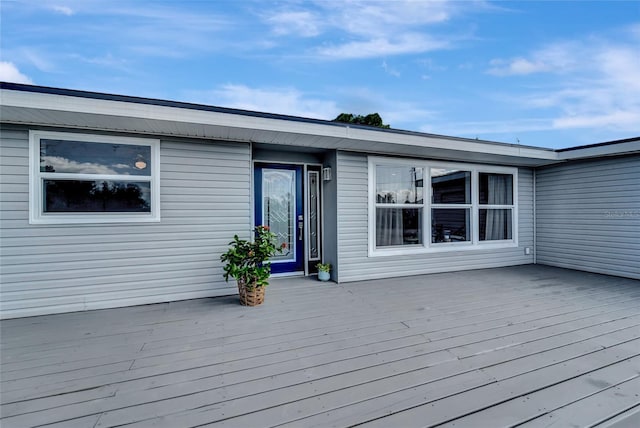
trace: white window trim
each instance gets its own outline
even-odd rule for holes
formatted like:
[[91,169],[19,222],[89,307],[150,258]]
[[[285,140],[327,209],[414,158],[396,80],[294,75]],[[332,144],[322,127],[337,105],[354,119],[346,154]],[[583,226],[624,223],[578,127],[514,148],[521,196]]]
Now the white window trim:
[[[460,163],[444,162],[406,158],[390,158],[369,156],[368,162],[368,257],[392,256],[459,251],[482,250],[518,247],[518,168],[513,167]],[[413,167],[420,167],[424,169],[423,206],[423,244],[418,245],[376,248],[375,244],[376,234],[376,165],[397,165]],[[463,242],[431,243],[431,208],[441,208],[445,205],[432,203],[432,190],[430,176],[430,168],[442,168],[457,169],[471,172],[471,189],[472,203],[456,205],[455,207],[469,207],[471,211],[471,240]],[[479,173],[493,173],[510,174],[513,178],[513,205],[479,205]],[[479,241],[479,211],[483,208],[505,208],[512,209],[512,240]]]
[[[37,131],[29,130],[29,224],[57,224],[122,223],[160,222],[160,182],[159,178],[160,164],[160,140],[156,139],[90,134],[63,132]],[[54,139],[100,143],[111,143],[135,145],[143,145],[151,147],[151,213],[43,213],[43,180],[40,170],[40,139]],[[85,174],[60,174],[60,178],[95,179],[97,175]],[[100,179],[110,179],[119,180],[124,179],[122,175],[107,176],[101,174]]]

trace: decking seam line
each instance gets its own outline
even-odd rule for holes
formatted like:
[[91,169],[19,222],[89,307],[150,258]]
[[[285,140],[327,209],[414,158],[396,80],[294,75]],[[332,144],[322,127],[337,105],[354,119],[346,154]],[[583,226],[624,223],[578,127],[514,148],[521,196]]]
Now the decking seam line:
[[[631,309],[630,307],[626,309],[620,309],[578,318],[553,324],[546,326],[528,329],[516,332],[496,336],[489,339],[483,339],[472,342],[468,342],[463,345],[456,346],[455,348],[484,342],[490,340],[494,340],[528,332],[556,326],[589,318],[605,315],[612,312]],[[40,375],[29,376],[10,380],[4,382],[14,382],[26,379],[31,379],[43,376],[65,373],[85,369],[107,366],[129,361],[131,359],[126,359],[126,360],[93,366],[85,367],[78,369],[72,369]],[[490,331],[495,329],[505,327],[504,326],[477,331],[455,336],[431,340],[423,335],[431,332],[427,332],[417,333],[401,337],[405,339],[415,337],[422,337],[427,341],[423,343],[437,343],[438,341],[450,339],[478,333],[485,331]],[[603,321],[563,332],[542,338],[533,340],[541,340],[559,335],[568,333],[579,330],[613,322],[630,318],[639,314],[635,314],[626,316],[612,320]],[[274,355],[285,351],[280,350],[275,352],[233,360],[231,361],[240,361],[257,357],[264,356]],[[286,351],[297,350],[317,346],[313,344],[296,348],[291,348]],[[390,339],[386,339],[375,343],[383,343],[397,340],[397,338],[395,337]],[[409,347],[415,346],[418,344],[412,344],[392,349],[405,349]],[[223,364],[226,362],[221,362],[205,366],[195,367],[198,368],[218,365]],[[131,371],[136,360],[134,357],[128,370]],[[516,346],[524,343],[529,343],[532,341],[527,341],[514,344],[506,347]],[[350,349],[367,345],[358,345],[352,347],[342,348],[345,349]],[[314,355],[322,355],[329,352],[322,352],[317,354],[311,354]],[[469,358],[475,354],[460,358],[462,359]],[[157,367],[152,365],[150,366],[144,366],[141,368],[152,367]],[[524,322],[519,323],[514,323],[513,325],[523,324]],[[327,342],[326,344],[335,343],[333,342]],[[368,356],[372,354],[364,354]],[[233,372],[224,372],[227,373],[234,373]],[[292,361],[290,360],[284,360],[287,361]],[[294,360],[299,358],[294,358]],[[493,350],[488,351],[492,352]]]
[[591,397],[608,390],[619,386],[632,380],[636,379],[640,377],[640,373],[638,373],[616,383],[581,396],[579,398],[566,402],[559,406],[553,408],[545,411],[529,418],[525,420],[512,425],[509,425],[508,428],[515,428],[523,425],[527,423],[545,416],[551,413],[576,403],[584,399]]
[[[518,322],[500,326],[466,333],[433,340],[424,336],[426,334],[432,334],[439,331],[446,331],[446,329],[417,332],[413,334],[400,337],[406,339],[416,337],[423,337],[428,342],[434,343],[440,341],[493,330],[510,326],[519,325],[529,322],[534,322],[558,316],[584,311],[584,309],[580,310],[572,311],[556,315],[550,315],[532,320]],[[485,339],[474,342],[470,342],[459,346],[464,346],[482,342],[489,340],[494,340],[514,335],[556,326],[589,318],[600,316],[619,311],[632,309],[639,306],[633,306],[623,309],[617,309],[577,318],[548,325],[527,329],[512,333],[496,336],[489,339]],[[132,358],[128,358],[124,360],[84,367],[48,373],[41,375],[28,376],[21,378],[12,379],[4,382],[13,382],[25,379],[30,379],[50,375],[65,373],[80,370],[117,364],[133,360],[128,370],[131,370],[137,359],[133,355]],[[570,330],[561,334],[606,323],[629,318],[639,314],[632,314],[624,317],[585,326],[574,330]],[[231,361],[240,361],[257,357],[277,354],[285,351],[279,349],[279,351],[233,360]],[[308,345],[295,348],[290,348],[286,351],[294,350],[299,350],[311,347],[318,346],[318,344],[310,344]],[[172,353],[154,355],[146,358],[153,358],[182,353],[178,351]],[[377,344],[397,340],[397,336],[393,338],[375,342]],[[337,339],[337,340],[321,343],[324,345],[339,342],[348,339]],[[150,367],[156,367],[163,364],[157,364],[142,367],[139,369]],[[3,372],[8,373],[24,370],[22,369],[16,369]],[[589,309],[607,306],[607,305],[596,306]],[[455,328],[466,326],[476,324],[466,324]],[[379,333],[372,333],[364,336],[371,336]],[[222,362],[209,365],[211,366],[225,363]],[[30,368],[46,367],[49,365],[32,367]],[[186,361],[191,358],[187,358],[182,361]],[[315,355],[321,355],[324,353],[314,354]],[[196,357],[195,359],[199,359],[203,357]],[[406,345],[410,347],[416,345]],[[357,347],[366,345],[357,345]],[[229,351],[233,353],[238,351]],[[144,360],[144,357],[138,359]],[[395,349],[403,349],[402,348],[393,348]]]
[[[538,341],[581,330],[606,324],[613,322],[630,318],[631,316],[628,316],[619,319],[600,322],[601,323],[592,324],[572,330],[569,330],[561,333],[557,333],[552,335],[517,343],[511,343],[507,345],[489,350],[488,352],[492,352],[496,350],[506,349],[508,348]],[[608,332],[607,334],[630,328],[639,326],[640,323],[631,326],[622,328]],[[480,355],[488,351],[483,351],[478,353],[463,357],[459,359],[464,359],[469,358],[474,355]],[[498,337],[496,338],[503,338],[514,334],[509,334],[509,335]],[[636,316],[639,314],[636,314],[632,316]],[[494,338],[488,340],[494,340]]]
[[[138,331],[132,331],[134,332],[117,333],[101,336],[93,336],[86,339],[91,339],[95,338],[106,337],[115,335],[135,333]],[[594,287],[594,292],[588,295],[594,295],[605,294],[607,291],[595,288]],[[547,294],[543,295],[533,294],[534,300],[539,300],[537,299],[548,297]],[[508,302],[514,301],[512,302],[517,302],[522,300],[516,297]],[[630,288],[632,292],[636,291],[633,287],[629,286],[626,288]],[[474,292],[467,292],[463,292],[472,296]],[[528,289],[524,286],[521,291],[527,291]],[[569,293],[574,294],[574,290],[570,290]],[[463,304],[456,304],[458,305],[453,305],[453,307],[457,306],[461,306]],[[323,315],[319,315],[311,318],[316,318]],[[140,332],[149,331],[147,330],[141,330]],[[451,301],[456,301],[456,299],[451,299]],[[32,346],[41,346],[41,344],[37,345]],[[488,307],[494,306],[496,305],[490,305]],[[394,312],[392,311],[385,311],[388,312]],[[489,298],[487,301],[491,301]],[[288,322],[286,320],[282,322]],[[547,293],[550,294],[552,293]]]
[[592,424],[585,427],[586,428],[596,428],[596,427],[605,423],[617,417],[618,416],[636,408],[640,408],[640,401],[637,403],[633,404],[614,414],[606,417]]
[[[413,385],[407,388],[397,390],[393,392],[384,394],[374,397],[370,397],[366,399],[343,406],[334,407],[330,410],[334,410],[338,409],[369,400],[372,398],[377,398],[399,392],[403,390],[410,389],[437,381],[454,377],[475,371],[481,371],[485,368],[505,363],[537,354],[566,346],[566,345],[555,347],[544,351],[540,351],[503,361],[499,363],[484,367],[478,367],[459,372],[455,374],[432,380],[423,384]],[[485,386],[525,374],[541,369],[562,363],[573,359],[580,358],[593,353],[599,352],[610,347],[602,347],[601,345],[600,349],[573,356],[569,358],[555,362],[552,364],[544,366],[524,372],[522,372],[510,377],[492,382],[489,382],[479,387]],[[293,400],[295,401],[286,402],[238,415],[227,418],[207,422],[206,424],[197,425],[198,427],[206,425],[212,422],[218,422],[266,410],[288,404],[294,403],[299,400]],[[186,410],[184,409],[178,412],[171,413],[163,416],[169,416],[181,413],[190,410],[194,410],[205,407],[230,401],[234,401],[236,399],[231,399],[213,403],[211,403],[191,409]],[[347,389],[352,386],[357,386],[372,382],[374,381],[369,381],[358,384],[354,384],[347,387],[335,389],[329,392],[303,397],[307,399],[320,396],[340,390]],[[457,393],[421,404],[423,405],[456,395],[460,393],[479,388],[477,386]],[[392,377],[402,374],[410,373],[411,371],[422,370],[420,369],[416,369],[404,372],[397,372],[392,375],[373,380],[376,381]],[[306,416],[305,417],[288,421],[282,424],[293,422],[311,417],[318,414],[324,413],[327,410],[323,410],[322,412]],[[611,347],[626,343],[633,340],[638,340],[636,338],[628,340],[609,346]],[[444,361],[434,365],[425,367],[424,368],[434,367],[448,361]],[[623,361],[634,358],[640,354],[636,354],[623,360]],[[274,391],[283,388],[278,388],[262,392],[262,393]],[[622,361],[618,361],[611,364],[611,365],[620,363]],[[252,394],[247,396],[241,397],[244,398],[258,394]],[[573,342],[574,343],[578,343],[584,341],[584,340]],[[380,419],[379,417],[368,421],[369,422],[376,419]],[[601,335],[610,334],[608,332]],[[596,370],[609,366],[608,366],[601,367]],[[594,337],[586,339],[587,341]],[[288,385],[287,387],[296,385],[293,385]],[[143,420],[149,420],[154,418],[152,418]],[[581,375],[587,374],[586,372]],[[375,366],[369,366],[374,368]],[[599,335],[593,337],[601,336]],[[540,389],[547,388],[545,387]],[[390,415],[386,415],[385,417]]]
[[[418,386],[422,386],[437,381],[454,377],[475,371],[481,371],[486,368],[523,358],[566,346],[566,345],[551,348],[544,351],[540,351],[503,361],[499,363],[493,364],[486,366],[473,368],[450,375],[428,381],[423,384],[413,385],[411,387],[397,390],[393,392],[374,397],[372,398],[377,398],[404,390],[414,388]],[[448,362],[457,360],[455,359],[441,361],[433,365],[428,365],[425,367],[399,372],[370,381],[363,382],[336,389],[329,392],[322,393],[305,397],[305,399],[311,398],[324,395],[328,393],[350,388],[350,387],[362,385],[376,381],[394,377],[398,375],[405,374],[439,365]],[[601,349],[588,352],[562,360],[534,369],[519,373],[516,375],[482,385],[480,386],[485,386],[493,383],[502,381],[548,367],[555,365],[591,354],[595,353],[607,348],[620,345],[637,339],[629,339],[608,347],[601,347]],[[130,406],[125,406],[108,410],[108,412],[120,410],[128,408],[147,405],[162,401],[174,399],[211,391],[222,388],[240,384],[246,382],[240,382],[233,384],[229,384],[206,390],[197,391],[191,393],[174,396],[160,400],[151,401],[142,403],[134,404]],[[168,413],[162,416],[169,416],[185,412],[191,410],[195,410],[217,404],[233,401],[237,399],[230,399],[195,407],[190,409],[183,409],[177,412]],[[276,407],[292,403],[299,400],[293,400],[295,401],[280,403],[280,404],[234,416],[224,419],[216,420],[215,422],[231,419],[248,414],[254,413]],[[243,399],[252,396],[274,391],[280,390],[306,383],[306,381],[295,384],[291,384],[281,387],[275,388],[257,393],[247,395],[242,397]],[[341,373],[339,374],[343,374],[371,368],[386,364],[387,362]],[[25,414],[34,413],[66,406],[65,404],[60,406],[54,406],[52,408],[23,413]],[[320,380],[336,376],[338,375],[331,375],[313,380]],[[272,376],[266,376],[262,378],[252,379],[252,381],[268,378]],[[55,423],[63,422],[70,420],[77,419],[78,417],[62,421],[58,421]],[[90,414],[86,414],[80,417],[90,416],[98,413],[92,413]],[[137,420],[136,422],[153,419],[153,418]],[[432,402],[446,398],[449,396],[431,401]],[[333,409],[332,410],[338,409],[345,406],[340,406]],[[602,335],[610,334],[610,332],[600,334]],[[470,391],[478,387],[469,388]],[[626,359],[633,358],[638,355],[633,356]],[[359,403],[359,402],[349,404],[351,405]],[[371,398],[359,401],[366,401]],[[574,343],[578,343],[582,341],[572,342]],[[281,374],[291,373],[289,372],[285,372]],[[426,355],[432,352],[418,356]],[[433,351],[437,353],[441,351]],[[314,415],[304,417],[307,418]],[[288,422],[296,422],[294,420]],[[584,339],[589,340],[593,338]],[[450,395],[457,395],[458,393]],[[401,361],[401,359],[395,361]],[[422,404],[428,404],[428,402]]]
[[[424,402],[419,405],[414,406],[379,417],[373,418],[368,420],[351,426],[358,426],[375,420],[382,419],[391,415],[435,402],[466,392],[492,384],[501,382],[508,379],[529,373],[555,365],[560,364],[573,359],[581,358],[594,353],[602,351],[605,347],[597,350],[591,351],[562,360],[557,361],[551,364],[534,369],[519,373],[516,375],[504,379],[498,380],[494,378],[494,382],[488,382],[482,385],[473,387],[442,397],[429,401]],[[347,407],[376,398],[385,397],[383,396],[394,394],[401,391],[411,389],[429,384],[438,381],[477,371],[482,371],[489,366],[485,367],[479,367],[467,370],[451,375],[436,379],[431,380],[422,384],[413,385],[407,388],[401,389],[387,393],[378,395],[374,397],[369,397],[365,399],[347,404],[343,406],[334,407],[328,410],[324,409],[320,412],[302,417],[297,419],[290,420],[274,426],[278,426],[302,420],[330,411],[336,410]],[[527,356],[523,356],[513,359],[504,361],[496,364],[492,364],[491,366],[502,364],[522,358]],[[286,403],[282,403],[268,408],[273,408],[292,403],[298,400]],[[306,399],[327,394],[326,393],[316,395],[303,398]],[[230,419],[246,415],[242,414],[227,418]],[[623,361],[636,357],[640,354],[624,359]],[[526,355],[529,356],[537,354],[542,352],[539,352]],[[257,411],[263,411],[269,409],[265,408]],[[224,420],[224,419],[213,421],[214,422],[218,422]],[[621,362],[618,361],[611,364],[617,364]],[[549,386],[546,386],[540,389],[546,389]],[[330,392],[338,391],[342,389],[338,389]],[[254,412],[249,412],[245,414],[256,413]],[[605,367],[602,367],[595,370],[598,370]],[[491,379],[493,377],[486,375]],[[571,380],[572,379],[567,379],[564,381]],[[583,373],[581,376],[587,373]],[[203,426],[202,424],[197,426]],[[471,414],[476,412],[472,412]]]
[[[510,396],[509,398],[495,402],[489,405],[487,405],[435,424],[425,426],[424,428],[434,428],[482,411],[496,406],[548,388],[580,377],[591,373],[620,363],[622,361],[616,361],[599,367],[565,379],[537,388],[515,396]],[[455,395],[459,395],[459,392],[446,397],[444,397],[408,407],[404,409],[396,411],[384,416],[373,418],[349,426],[354,427],[377,420],[383,419],[390,416],[442,400]],[[496,381],[477,387],[471,389],[476,389],[495,383],[500,382]],[[639,356],[640,356],[640,352],[625,359],[625,360]],[[506,378],[502,380],[503,381],[510,378]]]
[[[186,371],[198,369],[205,367],[213,366],[225,363],[218,363],[210,365],[199,366],[181,370],[162,373],[167,374],[178,373],[182,371]],[[529,343],[534,341],[543,340],[547,338],[576,331],[582,329],[589,327],[585,326],[579,329],[571,330],[562,333],[558,333],[554,335],[528,341],[521,343]],[[125,383],[129,381],[153,377],[157,376],[159,375],[152,375],[148,376],[144,376],[140,378],[136,378],[124,381],[115,382],[110,384],[104,385],[102,386],[116,386],[114,385]],[[617,321],[629,318],[637,315],[637,314],[598,323],[588,326],[591,327]],[[335,361],[338,362],[347,361],[353,359],[368,356],[379,353],[380,352],[370,352],[370,353],[359,355],[355,357],[348,358]],[[12,402],[2,403],[5,405],[42,398],[46,398],[49,396],[38,397],[29,399],[19,400]],[[469,342],[463,345],[455,346],[457,347],[462,346],[466,346],[471,344],[480,343],[489,340],[500,338],[500,336],[489,339],[481,340],[473,342]],[[441,352],[450,348],[443,348],[418,355],[427,355],[436,352]],[[389,350],[387,351],[392,351],[402,349],[415,346],[419,344],[414,344],[412,345],[407,345]],[[269,364],[267,365],[274,365],[278,364],[282,362],[290,361],[300,359],[298,358],[294,358],[292,359],[275,363]],[[431,343],[435,343],[441,340],[446,340],[450,338],[443,338],[432,341]],[[243,370],[237,370],[223,373],[224,374],[229,374],[237,372]],[[198,379],[204,379],[210,377],[215,377],[221,374],[215,374],[217,375],[207,376]],[[571,321],[565,321],[554,325],[558,325],[574,321],[576,320],[569,320]],[[613,331],[613,332],[622,330],[626,329],[631,327],[626,327]],[[328,352],[317,354],[311,354],[314,355],[322,355],[328,353]],[[469,358],[474,356],[473,354],[464,358]],[[355,347],[366,346],[367,345],[359,345]],[[591,315],[594,316],[603,315],[601,314]],[[479,332],[468,333],[471,334],[476,334]],[[147,389],[154,389],[162,386],[151,388]],[[72,393],[76,391],[71,391],[66,393]],[[391,341],[395,339],[390,339],[386,341]],[[269,355],[270,354],[264,354],[260,356]],[[518,333],[513,333],[509,335],[516,334],[520,334]],[[58,394],[53,394],[53,396],[60,395]],[[396,361],[400,361],[403,359],[395,360]],[[85,388],[88,390],[93,388]],[[606,333],[607,334],[612,332],[612,331]],[[587,316],[582,318],[588,318]],[[525,333],[526,331],[520,332]],[[349,348],[343,348],[346,349],[351,349]],[[82,379],[87,379],[85,378],[79,378]],[[488,331],[492,329],[486,330]],[[309,367],[305,367],[308,369]]]
[[[148,333],[153,334],[153,330],[144,329],[98,336],[84,337],[80,340],[89,340],[98,339],[106,337],[128,335],[134,335],[138,333]],[[522,303],[545,299],[552,296],[544,296],[535,297],[526,301],[515,298],[511,300],[507,303],[516,303],[516,307],[523,307]],[[631,291],[632,297],[626,294],[612,297],[609,297],[610,300],[633,297],[637,294],[640,295],[640,293],[636,289]],[[500,304],[489,305],[482,307],[473,307],[474,311],[490,308],[500,308],[504,306],[504,302]],[[53,348],[53,350],[62,350],[77,346],[78,342],[76,339],[75,344],[68,346]],[[453,315],[460,312],[466,312],[463,310],[461,311],[442,312],[437,315]],[[408,321],[424,319],[434,315],[424,315],[426,316],[413,318]],[[250,332],[232,335],[233,337],[237,337],[253,333]],[[302,319],[312,319],[320,317],[326,317],[326,314]],[[607,291],[600,291],[593,293],[591,295],[605,294]],[[30,347],[41,347],[48,344],[46,343],[42,344],[34,345]],[[384,311],[387,313],[400,312],[400,310],[394,310],[392,311]],[[15,347],[10,350],[21,349],[26,347]],[[564,302],[564,299],[553,299],[558,300]],[[230,336],[223,336],[220,338],[228,337]],[[161,340],[170,340],[170,338]],[[461,306],[461,304],[453,306]],[[192,335],[196,337],[200,335]],[[569,303],[571,299],[566,302]],[[364,318],[363,322],[367,320]],[[72,342],[69,340],[65,342]]]

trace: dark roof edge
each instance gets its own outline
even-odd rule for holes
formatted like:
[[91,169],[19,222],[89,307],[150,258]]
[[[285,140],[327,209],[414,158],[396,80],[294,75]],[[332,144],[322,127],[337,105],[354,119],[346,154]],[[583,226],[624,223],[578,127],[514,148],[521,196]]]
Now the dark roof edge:
[[327,120],[307,118],[296,116],[261,112],[208,105],[143,97],[113,94],[81,90],[59,88],[0,81],[0,89],[77,97],[101,100],[107,100],[178,108],[239,115],[262,118],[283,120],[304,123],[353,128],[406,135],[411,135],[423,137],[432,137],[458,141],[473,142],[504,146],[524,148],[547,151],[554,151],[554,149],[541,147],[467,138],[388,128],[380,128],[361,125],[349,124]]
[[611,141],[592,144],[578,146],[560,149],[557,149],[556,152],[564,152],[584,149],[588,149],[598,147],[620,144],[629,142],[640,141],[640,136],[636,137]]

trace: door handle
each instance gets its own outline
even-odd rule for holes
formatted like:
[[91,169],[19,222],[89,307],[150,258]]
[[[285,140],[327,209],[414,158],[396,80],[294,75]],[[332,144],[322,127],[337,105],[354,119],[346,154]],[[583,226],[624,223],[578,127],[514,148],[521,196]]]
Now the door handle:
[[298,215],[298,237],[299,241],[302,241],[303,239],[303,228],[304,224],[303,221],[303,217],[302,215]]

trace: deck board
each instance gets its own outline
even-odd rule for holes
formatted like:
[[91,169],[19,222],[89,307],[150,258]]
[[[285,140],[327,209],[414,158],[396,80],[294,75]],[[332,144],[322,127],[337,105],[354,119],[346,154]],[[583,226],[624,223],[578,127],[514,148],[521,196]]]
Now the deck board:
[[637,388],[640,363],[640,281],[541,266],[514,267],[370,281],[340,285],[301,278],[273,279],[264,305],[255,309],[238,306],[235,296],[1,321],[0,423],[3,427],[42,426],[240,426],[349,426],[363,423],[373,426],[505,426],[517,424],[534,427],[553,422],[563,425],[625,424],[640,404]]

